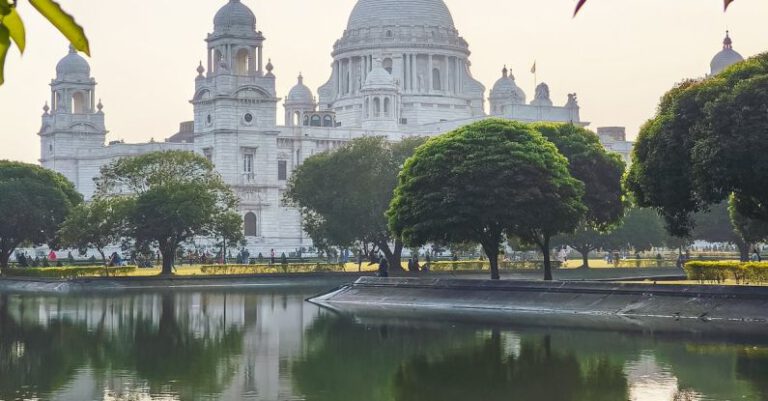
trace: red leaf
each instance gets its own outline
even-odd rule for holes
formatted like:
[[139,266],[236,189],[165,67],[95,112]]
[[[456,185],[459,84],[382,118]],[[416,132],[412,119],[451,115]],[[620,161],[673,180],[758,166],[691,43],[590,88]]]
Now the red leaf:
[[[583,6],[584,6],[587,0],[579,0],[576,6],[573,16],[575,17]],[[729,2],[734,1],[732,0],[725,0],[726,2],[726,7]]]

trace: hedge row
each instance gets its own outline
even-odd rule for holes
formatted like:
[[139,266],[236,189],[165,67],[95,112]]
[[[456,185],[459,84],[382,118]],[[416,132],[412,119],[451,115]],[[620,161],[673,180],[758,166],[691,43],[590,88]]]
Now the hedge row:
[[102,266],[93,266],[89,267],[63,267],[41,268],[11,268],[6,271],[7,276],[14,277],[43,278],[71,279],[75,278],[104,276],[108,273],[109,276],[126,276],[132,273],[136,270],[136,266],[116,267],[106,268]]
[[702,283],[722,283],[730,279],[735,280],[738,284],[747,283],[753,283],[757,284],[768,283],[768,262],[748,262],[722,261],[714,262],[692,261],[685,264],[685,270],[689,279],[698,281]]
[[227,275],[250,274],[296,273],[334,272],[344,272],[344,264],[303,263],[305,264],[276,264],[272,265],[266,264],[244,265],[205,265],[201,267],[201,273],[211,275]]
[[[488,261],[440,261],[440,262],[430,262],[430,270],[439,272],[444,271],[486,271],[490,270],[490,265]],[[543,268],[543,261],[499,261],[499,270],[534,270]],[[553,268],[557,268],[561,267],[561,263],[557,261],[552,261]],[[424,263],[422,260],[421,267],[424,268]]]

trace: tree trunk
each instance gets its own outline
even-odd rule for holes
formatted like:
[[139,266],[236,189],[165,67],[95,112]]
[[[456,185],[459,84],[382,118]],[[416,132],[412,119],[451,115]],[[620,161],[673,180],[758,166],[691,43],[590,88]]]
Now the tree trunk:
[[403,271],[401,258],[403,246],[402,241],[396,239],[394,251],[390,248],[389,244],[385,241],[381,241],[378,245],[380,249],[383,253],[389,264],[389,270]]
[[550,246],[550,242],[551,238],[548,234],[544,234],[540,246],[543,254],[544,264],[544,281],[552,281],[553,279],[551,262],[550,255],[551,251]]
[[175,243],[169,241],[165,243],[166,244],[161,243],[160,250],[162,257],[162,266],[161,275],[173,275],[173,266],[175,255]]
[[6,272],[9,266],[10,252],[2,251],[0,251],[0,275],[5,276]]
[[736,245],[739,250],[740,256],[740,260],[743,262],[747,262],[751,259],[749,254],[751,245],[747,243],[742,241],[738,241]]
[[108,264],[107,264],[105,255],[102,249],[101,248],[97,248],[97,252],[101,255],[103,265],[105,269],[105,276],[108,277],[109,277],[109,275]]
[[500,280],[500,275],[498,263],[499,249],[498,241],[483,241],[481,244],[485,253],[488,258],[490,264],[491,276],[491,280]]
[[591,251],[587,251],[585,252],[581,252],[583,260],[582,268],[589,269],[589,252]]

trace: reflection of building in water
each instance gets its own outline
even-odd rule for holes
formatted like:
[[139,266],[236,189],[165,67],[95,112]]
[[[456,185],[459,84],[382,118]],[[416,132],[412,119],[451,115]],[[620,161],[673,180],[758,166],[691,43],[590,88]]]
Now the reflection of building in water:
[[[288,400],[296,398],[288,369],[292,361],[302,356],[305,331],[320,313],[317,308],[303,301],[303,297],[298,295],[279,295],[182,293],[173,295],[152,294],[109,298],[34,298],[14,299],[9,308],[10,316],[21,325],[27,327],[50,328],[65,320],[88,333],[104,332],[103,336],[97,336],[96,349],[122,347],[138,351],[153,344],[140,343],[138,333],[144,331],[160,332],[170,316],[178,330],[177,343],[191,343],[189,353],[200,352],[199,347],[216,349],[217,344],[234,339],[236,352],[230,355],[216,355],[218,362],[202,368],[211,380],[223,384],[214,398],[232,400]],[[50,399],[60,401],[146,399],[155,399],[159,395],[155,387],[150,390],[154,378],[144,376],[137,367],[123,367],[105,372],[97,372],[87,363],[77,369],[71,380]],[[176,388],[172,382],[159,392],[166,395],[168,399],[180,399],[184,389]],[[178,377],[175,381],[182,384],[190,378]],[[174,372],[166,372],[172,380]],[[233,332],[241,335],[230,337]]]

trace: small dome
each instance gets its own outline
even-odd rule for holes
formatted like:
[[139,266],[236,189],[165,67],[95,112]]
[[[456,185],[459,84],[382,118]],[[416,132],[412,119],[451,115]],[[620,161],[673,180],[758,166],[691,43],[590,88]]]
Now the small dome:
[[228,4],[222,7],[216,14],[214,18],[214,30],[216,31],[236,29],[254,31],[256,24],[256,18],[253,12],[246,5],[242,4],[240,0],[229,0]]
[[405,26],[409,25],[422,26],[437,26],[447,28],[455,28],[453,19],[449,10],[443,0],[358,0],[349,18],[347,29],[351,30],[388,25],[396,25]]
[[70,46],[69,53],[57,63],[56,69],[57,79],[65,79],[90,80],[90,67],[87,61],[81,56],[77,52],[74,47]]
[[298,77],[298,81],[296,85],[291,89],[286,99],[286,103],[299,103],[303,104],[314,103],[314,98],[312,92],[303,82],[303,76],[300,74]]
[[508,73],[507,69],[505,66],[502,72],[502,77],[498,80],[496,82],[490,94],[490,98],[494,100],[504,101],[510,99],[511,99],[513,103],[520,104],[524,104],[526,101],[526,94],[521,88],[517,86],[513,75]]
[[729,35],[729,32],[726,32],[726,36],[723,42],[723,50],[716,54],[710,63],[711,75],[715,75],[721,72],[730,66],[744,60],[742,56],[732,48],[732,41]]
[[396,89],[396,85],[394,79],[390,73],[382,67],[381,60],[376,58],[372,71],[367,76],[362,89],[366,90],[377,89]]

